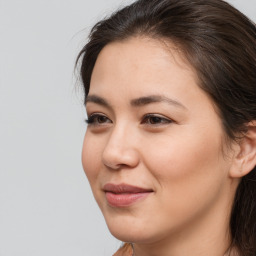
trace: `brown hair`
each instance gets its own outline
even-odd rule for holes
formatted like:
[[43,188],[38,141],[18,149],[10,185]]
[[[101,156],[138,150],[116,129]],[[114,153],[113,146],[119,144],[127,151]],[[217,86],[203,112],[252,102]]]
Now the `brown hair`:
[[[80,52],[77,61],[81,60],[80,72],[86,97],[89,91],[91,75],[98,55],[104,46],[114,41],[118,41],[139,35],[153,38],[170,40],[180,48],[187,59],[196,71],[199,78],[199,85],[213,100],[219,112],[227,137],[232,140],[236,139],[236,135],[246,131],[246,125],[249,121],[256,120],[256,25],[244,15],[227,3],[221,0],[139,0],[118,11],[107,18],[99,22],[92,28],[88,42]],[[233,245],[239,250],[240,255],[247,256],[255,256],[256,250],[256,167],[249,174],[242,178],[236,193],[231,216],[230,225]]]

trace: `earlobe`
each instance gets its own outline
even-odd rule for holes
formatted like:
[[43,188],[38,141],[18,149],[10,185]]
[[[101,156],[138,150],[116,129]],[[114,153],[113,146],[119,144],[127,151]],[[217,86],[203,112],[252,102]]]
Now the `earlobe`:
[[234,160],[232,166],[230,170],[230,176],[233,178],[241,178],[246,175],[251,171],[253,170],[256,165],[256,120],[249,122],[247,126],[248,129],[246,133],[239,143],[239,148],[238,152],[234,158]]

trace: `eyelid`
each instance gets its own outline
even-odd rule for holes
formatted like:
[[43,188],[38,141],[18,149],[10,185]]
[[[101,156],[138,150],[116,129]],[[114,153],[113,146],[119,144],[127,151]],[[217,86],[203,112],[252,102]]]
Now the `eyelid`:
[[[142,124],[152,125],[153,126],[162,125],[176,122],[172,119],[167,117],[160,114],[153,113],[149,113],[149,114],[144,115],[142,119]],[[152,123],[145,122],[146,119],[150,119],[148,118],[158,118],[162,121],[164,121],[164,122]]]
[[[88,114],[88,118],[84,121],[89,125],[102,125],[110,123],[112,123],[112,121],[107,117],[108,116],[104,114],[99,112],[94,112],[96,113]],[[95,121],[96,117],[97,119],[98,117],[102,117],[107,119],[108,120],[107,122],[103,122]]]

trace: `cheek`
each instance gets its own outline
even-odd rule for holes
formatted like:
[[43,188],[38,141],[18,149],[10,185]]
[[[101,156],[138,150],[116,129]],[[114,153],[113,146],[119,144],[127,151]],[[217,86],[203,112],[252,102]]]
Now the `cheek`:
[[88,132],[85,134],[82,152],[82,162],[83,168],[93,190],[94,183],[96,180],[99,173],[100,167],[101,151],[100,145],[99,143],[95,143],[95,139],[92,138]]
[[218,192],[225,174],[225,163],[221,157],[221,139],[212,139],[221,137],[214,136],[211,138],[203,134],[195,136],[186,136],[184,133],[184,136],[175,136],[163,139],[162,138],[155,142],[154,145],[162,145],[158,147],[152,147],[148,146],[145,153],[148,160],[148,168],[156,179],[164,194],[167,196],[174,195],[178,202],[202,199],[202,195],[211,197]]

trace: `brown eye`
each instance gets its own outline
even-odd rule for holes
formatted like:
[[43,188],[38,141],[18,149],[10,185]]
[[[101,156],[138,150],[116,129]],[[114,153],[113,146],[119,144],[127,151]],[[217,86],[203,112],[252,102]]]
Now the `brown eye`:
[[149,123],[154,124],[161,123],[162,122],[162,118],[155,116],[150,117],[148,118],[149,122]]
[[112,122],[107,116],[100,114],[92,114],[91,117],[90,115],[86,121],[86,122],[89,126],[90,124],[95,125],[99,125],[107,123],[111,123]]
[[107,122],[108,118],[105,116],[97,116],[97,118],[96,118],[98,123],[103,123]]
[[142,123],[150,125],[158,125],[172,123],[172,120],[166,118],[158,115],[153,114],[149,114],[147,115],[143,118]]

